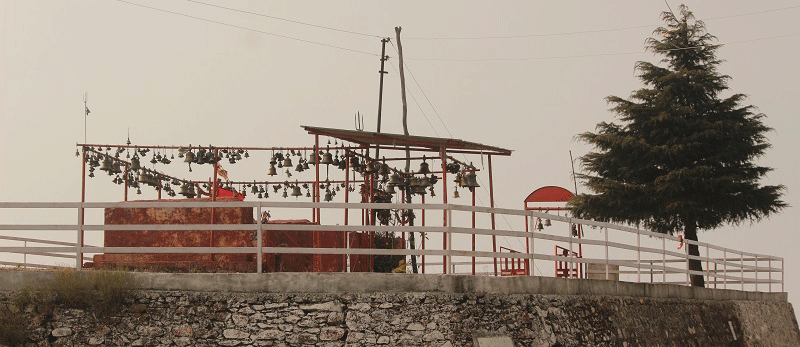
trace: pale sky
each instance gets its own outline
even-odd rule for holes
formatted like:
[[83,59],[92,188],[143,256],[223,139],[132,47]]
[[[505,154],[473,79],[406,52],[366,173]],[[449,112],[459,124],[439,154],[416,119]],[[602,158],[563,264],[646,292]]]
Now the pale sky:
[[[520,209],[527,194],[544,185],[572,187],[569,151],[577,158],[590,148],[573,140],[576,134],[592,130],[599,121],[615,121],[604,99],[608,95],[626,96],[642,86],[634,74],[635,61],[661,59],[643,51],[645,40],[661,22],[658,15],[668,7],[664,1],[479,2],[467,1],[199,1],[284,19],[280,20],[182,0],[0,1],[0,153],[1,201],[80,201],[80,160],[74,157],[75,145],[84,139],[83,93],[89,94],[88,143],[125,143],[128,130],[135,145],[306,146],[313,144],[300,125],[353,129],[353,113],[364,114],[366,130],[376,130],[380,37],[394,37],[394,26],[401,26],[409,99],[409,128],[412,135],[452,137],[515,150],[511,157],[494,159],[495,198],[499,207]],[[800,1],[688,1],[687,5],[724,46],[718,52],[721,72],[731,76],[731,92],[749,94],[748,101],[768,116],[763,121],[775,130],[767,135],[773,147],[758,163],[775,168],[762,183],[786,185],[784,200],[793,206],[765,221],[701,233],[699,239],[726,247],[786,257],[786,288],[793,303],[800,303],[800,256],[793,248],[800,239],[794,232],[800,222],[800,164],[797,159],[800,96]],[[389,44],[382,131],[402,134],[399,82],[395,49]],[[120,190],[105,177],[90,180],[87,201],[121,201]],[[234,178],[247,179],[251,173],[228,168]],[[669,0],[669,4],[676,12],[680,2]]]

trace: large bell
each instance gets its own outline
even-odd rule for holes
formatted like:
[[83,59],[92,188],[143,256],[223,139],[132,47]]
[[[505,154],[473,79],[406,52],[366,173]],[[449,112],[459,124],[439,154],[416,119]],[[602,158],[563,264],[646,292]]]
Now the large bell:
[[429,187],[432,185],[429,178],[427,177],[423,177],[419,179],[419,185],[425,188]]
[[292,167],[293,165],[292,161],[291,160],[290,156],[286,155],[282,163],[284,167]]
[[322,161],[319,163],[327,165],[332,164],[333,164],[333,160],[332,155],[330,152],[326,152],[323,156]]
[[470,190],[480,186],[477,181],[477,176],[474,171],[469,171],[462,179],[462,186],[470,188]]
[[395,194],[396,194],[395,186],[390,184],[387,184],[386,193],[394,195]]
[[338,167],[340,170],[343,170],[347,169],[347,160],[343,157],[339,162]]
[[100,168],[100,170],[104,171],[108,171],[107,172],[112,170],[111,164],[112,164],[111,160],[107,155],[104,159]]
[[388,165],[388,164],[383,163],[377,173],[383,176],[387,176],[390,172],[390,169]]
[[184,162],[187,163],[191,163],[195,162],[195,156],[193,152],[189,151],[188,150],[185,154]]
[[149,185],[151,184],[150,175],[145,172],[141,172],[139,176],[139,182]]
[[141,168],[140,163],[138,156],[134,156],[131,160],[131,164],[130,169],[136,171],[137,171]]
[[269,176],[273,176],[277,175],[277,171],[275,166],[274,165],[270,165],[270,166],[268,174]]
[[292,188],[293,190],[291,194],[291,195],[297,198],[303,195],[299,186],[296,185]]
[[423,174],[423,175],[431,173],[430,168],[429,170],[429,165],[427,162],[423,161],[424,162],[420,163],[420,168],[417,174]]
[[308,164],[316,165],[318,163],[319,159],[318,154],[314,151],[312,151],[308,158],[307,163]]
[[390,182],[389,180],[388,185],[392,186],[396,186],[400,187],[404,186],[404,182],[402,178],[401,178],[399,174],[395,173],[396,174],[391,175]]
[[112,170],[109,172],[116,174],[122,173],[121,164],[119,161],[115,161],[112,165]]

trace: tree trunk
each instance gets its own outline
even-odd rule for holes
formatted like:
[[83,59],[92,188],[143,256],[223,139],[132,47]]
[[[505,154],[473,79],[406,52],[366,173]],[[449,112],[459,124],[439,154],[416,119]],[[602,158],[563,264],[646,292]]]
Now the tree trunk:
[[[691,221],[685,224],[685,236],[686,240],[698,241],[697,234],[697,227],[695,221]],[[693,287],[705,287],[704,279],[703,275],[695,275],[690,275],[691,283]],[[702,272],[703,270],[701,261],[697,259],[689,259],[689,269],[693,271],[698,271]],[[687,244],[688,250],[690,256],[699,256],[699,247],[695,244]]]
[[[399,64],[399,71],[401,86],[402,114],[402,120],[404,135],[409,135],[407,123],[407,108],[405,84],[402,48],[400,37],[401,27],[395,27]],[[406,173],[410,172],[410,150],[406,145],[406,160],[405,171]],[[417,263],[415,255],[411,255],[412,267],[412,273],[418,273]],[[413,232],[409,232],[410,249],[415,249],[415,236]],[[413,211],[408,209],[409,226],[413,226]],[[406,202],[411,204],[411,194],[410,189],[406,188]]]

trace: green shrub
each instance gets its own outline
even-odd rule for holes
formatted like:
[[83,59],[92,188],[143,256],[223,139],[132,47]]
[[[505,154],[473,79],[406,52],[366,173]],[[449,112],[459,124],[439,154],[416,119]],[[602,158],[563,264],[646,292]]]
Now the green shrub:
[[22,308],[30,306],[37,312],[47,312],[57,305],[69,308],[83,309],[102,316],[112,315],[124,302],[125,298],[129,296],[134,283],[132,275],[126,272],[112,271],[88,271],[62,270],[55,273],[52,278],[38,288],[27,286],[16,293],[14,300],[16,306]]

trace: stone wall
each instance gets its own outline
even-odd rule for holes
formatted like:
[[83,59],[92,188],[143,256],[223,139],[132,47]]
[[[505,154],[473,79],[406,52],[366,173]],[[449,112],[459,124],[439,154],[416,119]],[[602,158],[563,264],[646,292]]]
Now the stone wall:
[[38,316],[30,310],[23,315],[34,334],[31,342],[39,346],[102,345],[109,346],[381,346],[473,346],[477,336],[508,336],[519,346],[799,346],[800,338],[791,305],[785,302],[637,298],[616,296],[411,292],[403,293],[231,293],[146,290],[133,294],[119,314],[111,317],[98,317],[91,313],[73,309],[56,308],[49,317]]

